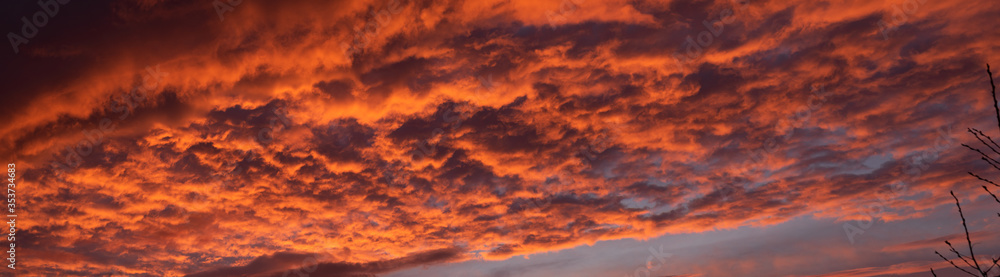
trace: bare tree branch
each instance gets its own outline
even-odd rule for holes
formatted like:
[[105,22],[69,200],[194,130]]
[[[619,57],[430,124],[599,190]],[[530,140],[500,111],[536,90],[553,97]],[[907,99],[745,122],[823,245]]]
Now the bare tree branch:
[[990,267],[985,270],[984,271],[984,272],[989,273],[993,268],[997,266],[998,259],[993,259],[993,263]]
[[1000,106],[997,105],[998,101],[997,100],[996,91],[995,93],[996,88],[993,79],[989,64],[987,64],[987,71],[992,89],[991,91],[993,98],[994,102],[993,105],[995,109],[998,125],[999,128],[1000,126]]
[[978,135],[980,135],[987,138],[987,140],[997,147],[997,149],[1000,149],[1000,145],[997,144],[991,137],[980,130],[979,130],[975,128],[969,128],[971,129],[978,133]]
[[982,160],[986,161],[992,166],[998,170],[1000,170],[1000,166],[997,165],[985,158],[982,158]]
[[992,184],[998,187],[1000,187],[1000,185],[989,180],[979,176],[971,172],[967,172],[971,175],[981,180]]
[[973,274],[973,273],[962,268],[957,265],[952,261],[949,259],[948,259],[941,254],[937,251],[935,251],[935,255],[936,254],[944,260],[948,262],[954,266],[952,267],[954,267],[973,276],[980,277],[977,275]]
[[[965,217],[960,205],[960,201],[958,200],[957,196],[955,196],[953,191],[950,191],[950,193],[956,201],[956,205],[958,209],[962,222],[963,227],[966,237],[969,248],[971,258],[975,266],[974,268],[979,271],[982,272],[981,268],[975,258],[975,253],[974,255],[973,247],[967,226]],[[985,276],[985,273],[982,274]]]
[[946,240],[945,242],[949,247],[951,252],[952,252],[960,259],[968,265],[969,267],[974,268],[975,268],[966,258],[961,255],[961,253],[956,250],[950,242]]
[[[988,147],[990,150],[999,155],[1000,155],[1000,151],[999,151],[987,142],[975,132],[974,132],[972,128],[968,128],[967,131],[972,134],[984,145]],[[993,142],[991,138],[990,137],[990,141],[994,143],[994,144],[995,146],[995,142]]]
[[970,146],[963,143],[962,146],[964,146],[969,149],[977,152],[981,154],[984,160],[985,159],[990,159],[988,160],[993,162],[990,164],[995,163],[1000,164],[1000,161],[998,161],[990,157],[978,149]]
[[[965,217],[959,200],[952,190],[950,193],[955,201],[962,223],[963,229],[969,249],[968,260],[947,240],[944,242],[949,246],[949,250],[967,265],[979,273],[979,275],[975,274],[970,271],[958,266],[955,262],[936,251],[934,253],[954,267],[970,275],[987,277],[995,268],[1000,269],[1000,258],[989,257],[989,259],[992,263],[984,270],[976,258],[973,245]],[[1000,154],[1000,145],[989,136],[977,129],[968,127],[968,131],[974,135],[981,143],[989,148],[995,153]],[[1000,101],[998,101],[996,94],[996,88],[989,65],[987,63],[987,72],[990,80],[991,88],[991,94],[994,100],[992,104],[994,108],[996,115],[998,127],[1000,127]],[[999,161],[990,157],[982,151],[965,144],[961,145],[982,155],[981,159],[1000,171]],[[982,181],[989,183],[995,186],[1000,187],[997,183],[970,172],[967,173]],[[988,187],[983,184],[982,188],[993,197],[996,202],[1000,204],[1000,197],[990,191]],[[936,277],[937,275],[933,268],[930,268],[932,275]],[[999,273],[993,277],[1000,277]],[[1000,213],[996,214],[1000,217]]]
[[983,189],[994,198],[996,202],[1000,203],[1000,198],[999,198],[994,194],[990,191],[988,189],[986,186],[982,186]]

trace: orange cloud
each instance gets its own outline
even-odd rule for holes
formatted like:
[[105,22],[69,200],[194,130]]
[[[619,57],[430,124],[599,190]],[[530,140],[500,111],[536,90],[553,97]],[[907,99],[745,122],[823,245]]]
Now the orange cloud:
[[[984,168],[960,153],[944,150],[960,136],[954,127],[987,125],[989,103],[983,94],[982,63],[996,54],[995,14],[1000,5],[985,0],[962,3],[931,2],[912,13],[883,39],[878,26],[901,4],[846,1],[811,3],[704,1],[389,1],[243,1],[220,16],[211,2],[143,1],[66,5],[44,34],[10,59],[13,65],[2,72],[13,79],[0,150],[27,172],[26,235],[34,239],[25,252],[35,260],[24,271],[34,275],[101,274],[113,271],[164,276],[266,274],[292,269],[305,253],[350,253],[315,261],[324,272],[381,274],[422,264],[464,261],[479,255],[488,261],[554,251],[607,240],[776,225],[805,214],[845,222],[870,219],[873,202],[882,221],[912,220],[947,202],[943,191],[967,188],[962,168]],[[707,31],[713,38],[680,66],[675,58]],[[885,198],[883,192],[900,180],[908,190]],[[884,251],[912,251],[916,246],[893,246]],[[732,11],[724,25],[711,23]],[[909,270],[877,269],[882,274]]]

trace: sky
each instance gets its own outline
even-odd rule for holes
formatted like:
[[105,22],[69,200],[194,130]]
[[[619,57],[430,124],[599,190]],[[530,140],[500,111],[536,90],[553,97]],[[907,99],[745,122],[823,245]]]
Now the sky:
[[963,276],[933,252],[953,257],[944,242],[964,243],[965,235],[955,204],[959,199],[979,260],[1000,255],[1000,206],[967,171],[995,181],[1000,172],[961,144],[988,150],[968,128],[1000,138],[986,65],[1000,65],[1000,1],[866,1],[444,0],[287,1],[43,0],[4,3],[0,18],[8,43],[1,48],[4,109],[0,117],[0,160],[16,170],[16,269],[0,269],[1,276],[677,276],[932,276]]

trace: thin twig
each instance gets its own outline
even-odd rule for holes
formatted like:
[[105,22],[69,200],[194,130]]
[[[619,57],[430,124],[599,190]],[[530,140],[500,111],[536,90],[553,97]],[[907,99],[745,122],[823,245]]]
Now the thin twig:
[[973,130],[977,132],[978,134],[983,136],[987,138],[987,140],[991,142],[993,145],[997,147],[997,149],[1000,149],[1000,145],[997,144],[991,137],[980,130],[979,130],[975,128],[970,128]]
[[962,146],[964,146],[969,149],[977,152],[981,154],[984,159],[988,159],[992,161],[993,163],[997,163],[1000,164],[1000,161],[998,161],[990,157],[978,149],[970,146],[963,143]]
[[983,160],[988,162],[986,163],[988,163],[995,168],[995,169],[1000,170],[1000,166],[997,166],[999,165],[992,163],[994,162],[991,162],[985,158],[980,158]]
[[[961,255],[961,253],[956,250],[950,242],[946,240],[945,242],[949,247],[950,248],[949,250],[954,253],[957,257],[967,264],[971,268],[975,268],[966,258]],[[974,260],[974,256],[972,259]]]
[[[993,263],[987,271],[986,271],[987,273],[995,267],[1000,267],[1000,265],[997,264],[1000,263],[1000,258],[991,258]],[[1000,277],[1000,274],[996,275],[999,277]]]
[[983,181],[993,184],[995,186],[1000,187],[1000,185],[989,180],[979,176],[973,173],[969,172],[967,172],[971,175]]
[[941,254],[937,251],[935,251],[935,255],[936,254],[944,260],[950,263],[951,264],[956,268],[973,276],[979,277],[978,276],[978,275],[973,274],[973,273],[962,268],[957,265],[952,261],[951,260],[946,258]]
[[958,199],[951,190],[950,193],[956,201],[956,205],[960,214],[961,220],[962,218],[962,223],[965,233],[969,247],[970,255],[969,255],[975,265],[975,269],[981,272],[981,268],[975,258],[975,253],[974,255],[973,247],[967,226],[965,217],[960,205],[960,201]]
[[993,98],[994,102],[993,105],[995,109],[998,122],[998,127],[1000,127],[1000,106],[997,105],[998,103],[996,94],[995,89],[996,91],[996,87],[993,80],[992,73],[990,70],[989,64],[987,64],[987,72],[989,77],[992,90],[991,91]]
[[[997,267],[997,262],[995,259],[993,263],[990,267],[983,271],[986,273],[989,273],[996,265]],[[985,277],[985,274],[984,275]]]
[[[1000,151],[999,153],[998,150],[994,148],[984,140],[975,132],[970,128],[968,128],[967,131],[972,134],[983,144],[985,145],[995,153],[996,153],[999,155],[1000,155]],[[990,139],[991,141],[992,143],[992,139]]]
[[1000,170],[1000,166],[997,165],[985,158],[981,158],[982,160],[987,161],[990,165],[999,170]]
[[986,186],[982,186],[983,189],[994,198],[996,202],[1000,203],[1000,198],[999,198],[994,194],[990,191],[988,189]]

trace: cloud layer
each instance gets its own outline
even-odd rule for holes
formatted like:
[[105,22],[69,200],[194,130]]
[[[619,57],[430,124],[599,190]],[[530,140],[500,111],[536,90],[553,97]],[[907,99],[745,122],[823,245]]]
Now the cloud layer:
[[[25,273],[38,275],[121,274],[216,276],[267,276],[295,269],[335,276],[382,274],[416,266],[477,259],[500,260],[625,238],[643,239],[748,226],[766,228],[805,215],[843,223],[867,218],[873,203],[882,203],[881,221],[917,220],[938,206],[949,205],[948,190],[975,189],[963,171],[987,169],[955,146],[966,141],[965,127],[993,130],[983,64],[997,56],[997,2],[835,1],[788,3],[781,1],[280,1],[189,2],[149,0],[66,3],[2,68],[8,83],[0,149],[25,172]],[[26,5],[4,13],[5,28],[15,33],[37,6]],[[913,251],[921,248],[901,245],[883,251]],[[300,264],[312,256],[313,266]]]

